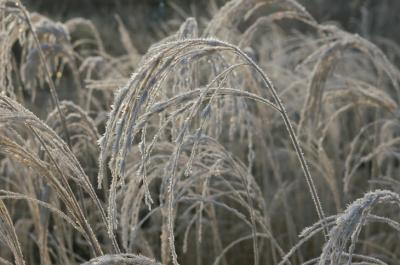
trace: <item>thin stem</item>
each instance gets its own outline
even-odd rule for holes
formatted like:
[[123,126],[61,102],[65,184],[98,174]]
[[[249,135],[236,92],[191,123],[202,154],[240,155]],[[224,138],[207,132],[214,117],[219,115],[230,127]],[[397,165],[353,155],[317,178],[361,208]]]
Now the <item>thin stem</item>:
[[51,97],[53,105],[57,108],[57,111],[60,117],[61,123],[66,135],[66,139],[68,146],[71,146],[70,135],[66,124],[66,120],[61,110],[59,101],[54,82],[51,77],[51,73],[49,69],[39,40],[33,26],[28,12],[23,4],[18,0],[17,0],[16,5],[22,12],[24,17],[33,37],[35,43],[38,49],[41,62],[45,71],[46,77],[50,90]]

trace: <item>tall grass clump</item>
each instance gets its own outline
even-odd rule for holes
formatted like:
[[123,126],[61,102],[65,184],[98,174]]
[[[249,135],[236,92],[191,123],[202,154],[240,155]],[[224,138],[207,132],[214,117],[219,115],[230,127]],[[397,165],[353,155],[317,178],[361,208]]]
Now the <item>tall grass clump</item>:
[[62,22],[28,10],[20,1],[0,0],[0,245],[0,264],[108,264],[198,264],[319,264],[398,264],[400,259],[398,208],[400,202],[399,167],[399,71],[395,60],[370,40],[348,32],[333,23],[320,23],[297,1],[232,0],[222,6],[216,1],[207,1],[208,9],[192,18],[173,0],[167,5],[179,14],[156,31],[159,37],[144,53],[136,44],[141,38],[130,32],[129,19],[121,15],[114,16],[120,47],[118,55],[111,52],[102,28],[94,21],[78,17]]

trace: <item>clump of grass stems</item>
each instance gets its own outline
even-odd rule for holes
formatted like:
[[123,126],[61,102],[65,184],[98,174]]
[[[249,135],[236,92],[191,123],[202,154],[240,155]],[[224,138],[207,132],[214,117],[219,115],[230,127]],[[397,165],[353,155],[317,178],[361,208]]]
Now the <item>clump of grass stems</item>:
[[[1,264],[221,264],[398,264],[398,233],[400,227],[397,212],[391,207],[374,207],[381,203],[399,205],[399,125],[398,120],[399,70],[377,46],[370,41],[332,25],[321,24],[296,1],[233,0],[226,3],[209,20],[190,18],[176,19],[173,33],[164,25],[167,36],[151,45],[143,55],[135,44],[125,17],[116,14],[115,19],[122,49],[126,54],[115,56],[108,53],[99,28],[92,21],[82,18],[73,18],[63,23],[28,11],[20,1],[0,0],[0,73],[0,245]],[[185,14],[176,4],[170,4],[173,9]]]

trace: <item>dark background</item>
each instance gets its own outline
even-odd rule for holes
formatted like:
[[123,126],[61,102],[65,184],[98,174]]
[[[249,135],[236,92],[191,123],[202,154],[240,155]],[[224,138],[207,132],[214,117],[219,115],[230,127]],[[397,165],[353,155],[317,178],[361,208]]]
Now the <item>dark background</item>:
[[[141,52],[145,52],[149,45],[155,41],[169,34],[180,26],[178,20],[183,21],[185,16],[195,16],[199,22],[203,17],[204,21],[212,16],[211,1],[219,6],[224,4],[224,0],[117,0],[22,0],[29,10],[41,13],[54,19],[63,21],[72,17],[82,17],[92,20],[98,28],[108,48],[114,53],[119,53],[117,26],[114,15],[119,14],[131,34],[132,41]],[[319,22],[335,21],[342,27],[350,32],[357,33],[373,41],[381,37],[392,40],[396,43],[400,44],[400,0],[299,0]],[[170,21],[174,20],[175,24]]]

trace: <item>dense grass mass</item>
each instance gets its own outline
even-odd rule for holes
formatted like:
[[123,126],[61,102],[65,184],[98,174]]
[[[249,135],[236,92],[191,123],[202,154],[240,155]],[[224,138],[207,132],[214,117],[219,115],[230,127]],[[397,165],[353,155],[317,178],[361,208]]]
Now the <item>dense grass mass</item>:
[[[362,35],[350,33],[334,22],[321,22],[295,0],[275,1],[257,0],[203,1],[197,6],[191,2],[192,15],[182,1],[160,1],[168,5],[162,21],[148,18],[151,33],[131,34],[129,21],[141,21],[124,14],[114,15],[115,31],[109,38],[97,21],[81,17],[69,17],[62,21],[31,11],[20,0],[0,0],[0,264],[83,264],[87,265],[214,264],[277,264],[281,265],[400,264],[400,150],[399,100],[400,96],[399,46],[396,38],[376,36],[378,19],[369,17],[368,5],[355,0],[350,13],[360,7],[362,15],[355,27]],[[387,2],[383,0],[379,10],[387,10]],[[128,6],[141,5],[138,0]]]

